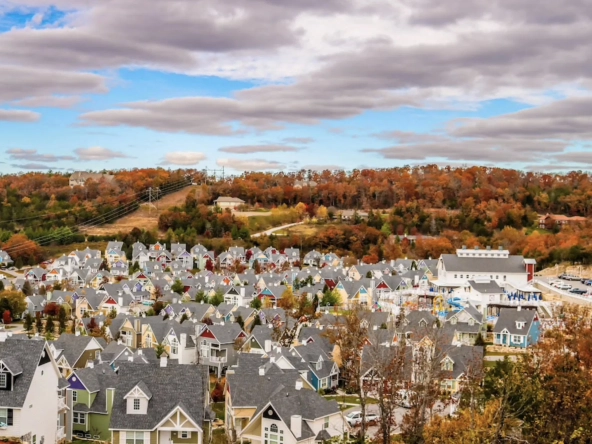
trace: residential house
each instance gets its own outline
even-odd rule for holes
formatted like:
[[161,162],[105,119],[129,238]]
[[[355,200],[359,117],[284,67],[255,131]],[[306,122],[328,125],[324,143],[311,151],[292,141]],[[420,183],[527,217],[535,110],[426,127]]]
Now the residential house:
[[547,229],[551,229],[557,226],[560,228],[570,225],[579,225],[586,223],[588,219],[586,217],[576,216],[568,217],[570,216],[550,214],[549,213],[539,216],[539,228]]
[[449,347],[437,357],[443,356],[440,361],[440,386],[443,391],[452,394],[456,394],[462,386],[463,379],[473,374],[477,374],[481,368],[483,363],[484,350],[482,346],[459,345],[453,347]]
[[337,387],[339,378],[339,369],[337,365],[322,347],[322,345],[313,341],[308,341],[297,347],[293,347],[292,351],[302,358],[309,370],[308,375],[310,383],[315,390],[321,390],[334,389]]
[[371,307],[373,303],[372,294],[370,290],[366,287],[362,281],[350,281],[342,280],[335,286],[335,290],[339,293],[342,304],[349,305],[347,306],[358,305]]
[[118,375],[108,363],[96,365],[92,364],[88,367],[75,370],[68,378],[68,397],[72,407],[68,415],[69,418],[67,432],[69,442],[77,437],[89,440],[95,440],[108,441],[111,437],[110,426],[115,389]]
[[219,377],[224,373],[226,369],[235,364],[237,359],[237,351],[240,347],[240,343],[247,339],[247,335],[237,323],[230,324],[206,325],[197,338],[199,349],[199,362],[209,367],[210,371],[215,373]]
[[202,366],[187,367],[168,363],[166,358],[161,358],[161,365],[146,365],[131,363],[122,363],[119,368],[110,425],[112,443],[144,444],[151,443],[176,443],[203,444],[204,419],[209,419],[209,388],[206,368]]
[[0,250],[0,267],[4,267],[9,265],[13,263],[13,261],[8,253],[5,251]]
[[468,306],[458,311],[451,311],[447,313],[445,328],[448,328],[454,331],[454,344],[474,345],[479,333],[486,334],[486,329],[483,320],[483,314],[473,306],[469,304]]
[[97,338],[90,336],[82,336],[77,332],[74,334],[61,334],[58,339],[50,344],[50,347],[61,374],[65,378],[69,378],[74,369],[86,368],[87,364],[94,362],[99,357],[103,347]]
[[47,343],[43,340],[17,339],[9,336],[4,332],[0,332],[0,437],[9,438],[15,437],[29,443],[60,443],[65,437],[65,414],[66,406],[63,395],[63,385],[58,368]]
[[96,182],[103,180],[107,182],[112,182],[115,178],[115,176],[107,174],[101,173],[96,173],[81,171],[76,172],[72,173],[69,179],[69,187],[84,186],[88,180],[92,180]]
[[520,306],[516,308],[502,308],[499,316],[493,330],[494,338],[494,344],[511,347],[526,348],[537,344],[540,338],[540,321],[536,309],[522,309]]
[[315,250],[311,250],[310,252],[306,253],[303,260],[303,264],[306,266],[320,266],[321,258],[322,258],[322,254]]
[[235,209],[240,206],[245,204],[245,201],[239,198],[232,197],[220,196],[214,202],[215,205],[223,209]]

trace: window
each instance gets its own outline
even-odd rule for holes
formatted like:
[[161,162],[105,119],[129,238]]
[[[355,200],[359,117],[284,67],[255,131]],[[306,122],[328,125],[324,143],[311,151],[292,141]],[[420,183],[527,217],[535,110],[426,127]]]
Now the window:
[[515,336],[512,336],[512,342],[517,343],[521,343],[522,341],[522,336],[517,335],[513,335]]
[[441,366],[442,371],[452,371],[453,369],[453,364],[450,360],[446,359],[442,364],[442,368]]
[[144,432],[126,432],[126,444],[144,444]]
[[73,412],[73,423],[76,424],[86,424],[86,415],[85,413]]
[[321,370],[322,368],[322,362],[320,359],[316,364],[316,370]]
[[503,278],[504,281],[506,281],[506,275],[504,275]]
[[141,405],[140,399],[134,399],[133,402],[133,410],[135,411],[139,411],[140,409],[140,403]]
[[171,353],[174,355],[178,354],[178,340],[175,338],[173,338],[171,342]]
[[[272,424],[270,427],[269,433],[265,433],[265,443],[263,444],[278,444],[283,441],[283,431],[279,431],[279,435],[278,432],[278,428],[276,424]],[[267,432],[267,427],[266,430]]]
[[455,280],[458,276],[456,273],[454,276]]
[[37,443],[37,439],[36,435],[32,435],[32,444],[36,444]]
[[77,402],[77,391],[72,391],[72,398],[73,402]]
[[189,439],[191,436],[191,432],[187,431],[184,431],[180,432],[180,438],[183,439]]
[[0,373],[0,388],[6,388],[7,386],[7,374],[5,373]]
[[0,424],[8,425],[8,410],[6,409],[0,409]]
[[145,341],[145,347],[148,348],[152,348],[152,337],[149,335],[147,335]]
[[324,418],[323,429],[328,429],[329,427],[329,417]]

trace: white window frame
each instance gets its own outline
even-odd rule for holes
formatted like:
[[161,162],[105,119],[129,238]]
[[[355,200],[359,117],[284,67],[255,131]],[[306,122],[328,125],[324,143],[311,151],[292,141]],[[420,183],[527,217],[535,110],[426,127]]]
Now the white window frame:
[[8,383],[8,377],[7,373],[0,373],[0,388],[6,388]]
[[144,432],[133,432],[130,431],[126,432],[126,441],[125,439],[126,444],[144,444]]
[[522,336],[518,335],[512,335],[511,341],[513,342],[511,343],[522,343]]
[[72,392],[72,398],[73,402],[77,402],[77,392],[78,391],[74,390]]
[[8,409],[0,409],[0,423],[6,424],[7,426],[8,422]]
[[181,431],[179,437],[182,439],[190,439],[191,437],[191,432],[189,431]]
[[133,398],[133,410],[135,411],[139,411],[141,408],[141,400],[139,398],[135,398],[134,400]]
[[151,335],[147,335],[146,338],[145,343],[145,347],[148,348],[152,348],[152,339]]
[[328,429],[329,427],[330,419],[331,418],[328,417],[324,418],[323,427],[323,429]]
[[72,420],[74,424],[78,424],[85,425],[86,423],[86,413],[77,412],[73,412],[73,418]]
[[175,338],[174,337],[171,341],[170,346],[171,344],[171,354],[176,355],[179,353],[179,341]]

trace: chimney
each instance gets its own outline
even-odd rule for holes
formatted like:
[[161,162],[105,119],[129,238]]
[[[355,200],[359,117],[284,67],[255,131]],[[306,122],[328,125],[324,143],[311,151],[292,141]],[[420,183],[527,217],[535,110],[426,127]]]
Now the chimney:
[[177,298],[173,298],[173,304],[177,304],[178,300]]
[[264,376],[265,374],[265,369],[262,365],[262,367],[259,367],[259,376]]
[[121,338],[118,338],[117,340],[117,344],[119,345],[123,345],[123,342]]
[[180,341],[181,349],[185,349],[186,348],[187,340],[187,335],[186,333],[182,333],[181,335],[180,333]]
[[271,356],[273,357],[270,357],[270,363],[275,363],[275,357]]
[[302,417],[299,415],[292,415],[290,419],[290,428],[293,433],[298,440],[301,436],[302,422]]
[[142,349],[138,349],[137,352],[137,353],[140,357],[143,353]]
[[87,367],[92,369],[93,367],[94,369],[94,363],[92,361],[88,361],[90,362],[87,362]]
[[136,332],[140,332],[141,330],[141,324],[139,319],[136,319],[134,322],[134,328]]
[[517,311],[521,311],[521,307],[519,304],[517,307]]
[[301,379],[297,379],[295,385],[295,390],[299,391],[300,390],[303,388],[303,383]]
[[5,342],[8,336],[6,332],[5,331],[1,331],[0,334],[0,342]]
[[161,369],[163,367],[167,367],[167,357],[164,356],[160,358],[160,365]]
[[272,341],[270,340],[265,340],[264,347],[264,349],[266,353],[271,352],[271,348]]
[[240,289],[240,296],[244,298],[245,294],[245,289],[246,288],[242,287]]
[[78,330],[75,331],[75,336],[80,336],[80,331]]
[[123,307],[123,297],[119,297],[118,300],[118,305],[121,307]]

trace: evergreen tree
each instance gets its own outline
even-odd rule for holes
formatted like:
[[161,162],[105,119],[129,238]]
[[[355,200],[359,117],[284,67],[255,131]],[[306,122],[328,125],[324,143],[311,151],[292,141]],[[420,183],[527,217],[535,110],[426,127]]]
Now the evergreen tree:
[[62,306],[60,306],[58,314],[58,318],[60,333],[64,333],[66,330],[67,314],[65,308]]
[[31,284],[28,280],[26,280],[21,290],[25,296],[32,296],[34,292],[33,288]]

